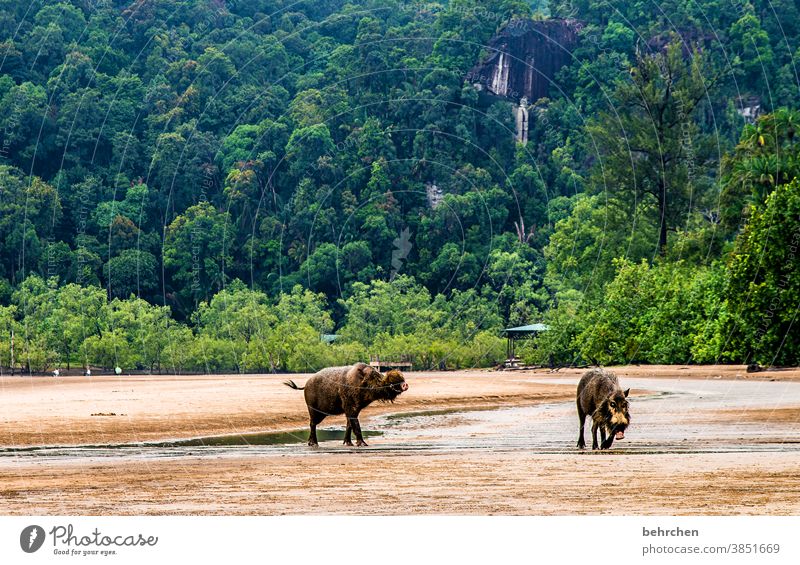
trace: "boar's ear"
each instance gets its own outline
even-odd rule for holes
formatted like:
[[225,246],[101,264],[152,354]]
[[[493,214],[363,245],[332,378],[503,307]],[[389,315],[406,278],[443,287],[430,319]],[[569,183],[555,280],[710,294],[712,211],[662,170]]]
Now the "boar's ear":
[[383,376],[378,370],[373,367],[365,364],[361,370],[362,382],[372,385],[376,385],[382,380]]
[[399,370],[395,369],[391,369],[385,373],[382,378],[383,382],[399,382],[403,380],[402,374]]
[[630,390],[630,388],[629,388],[624,391],[624,396],[627,397],[628,397]]

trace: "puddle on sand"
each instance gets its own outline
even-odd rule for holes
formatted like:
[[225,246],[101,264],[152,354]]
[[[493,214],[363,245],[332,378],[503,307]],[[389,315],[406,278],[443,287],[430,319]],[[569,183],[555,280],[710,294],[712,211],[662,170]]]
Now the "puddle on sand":
[[[33,454],[37,452],[56,452],[60,450],[76,451],[81,450],[129,450],[133,448],[167,448],[210,447],[265,446],[275,446],[307,443],[309,432],[305,428],[278,432],[265,432],[241,434],[232,434],[182,439],[158,442],[147,442],[112,444],[100,444],[65,446],[48,446],[6,447],[0,448],[0,456],[6,455]],[[320,442],[331,441],[343,441],[345,429],[340,428],[317,429],[317,437]],[[363,434],[366,438],[384,435],[382,431],[364,430]]]
[[[269,446],[307,443],[309,432],[303,429],[289,431],[212,436],[173,441],[142,444],[151,447],[197,447],[244,446],[250,445],[255,446]],[[343,441],[345,432],[344,428],[336,428],[332,429],[317,429],[317,437],[320,442],[329,441]],[[365,437],[371,437],[383,435],[380,431],[365,431],[361,431]]]
[[[389,422],[412,419],[422,416],[438,416],[456,414],[462,414],[468,412],[474,412],[481,411],[481,409],[448,408],[448,409],[423,410],[417,411],[394,413],[384,415],[382,418]],[[493,407],[487,408],[484,410],[496,410],[499,408]]]

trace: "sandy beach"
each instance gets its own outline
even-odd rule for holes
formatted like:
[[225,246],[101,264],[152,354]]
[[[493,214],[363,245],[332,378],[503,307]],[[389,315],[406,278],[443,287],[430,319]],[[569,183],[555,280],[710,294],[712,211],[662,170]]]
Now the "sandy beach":
[[[212,376],[132,376],[110,377],[4,377],[0,382],[0,446],[59,445],[125,443],[226,434],[292,429],[308,426],[308,414],[301,392],[293,391],[281,383],[290,377],[301,384],[309,375],[267,375],[261,376],[216,375]],[[568,398],[575,392],[569,386],[535,384],[521,380],[519,373],[479,371],[408,373],[409,391],[392,404],[375,403],[364,412],[365,416],[389,412],[454,408],[484,408],[525,404]],[[325,422],[343,422],[343,417]]]
[[[362,413],[363,428],[384,433],[369,439],[370,448],[346,448],[337,441],[324,441],[317,450],[304,445],[307,420],[302,394],[281,385],[286,376],[165,376],[82,378],[3,378],[0,382],[0,511],[4,514],[421,514],[798,514],[800,506],[800,370],[785,370],[747,374],[743,367],[615,367],[620,380],[632,383],[632,428],[608,453],[575,449],[574,389],[582,370],[482,371],[407,373],[410,390],[393,404],[375,404]],[[290,430],[298,441],[280,445],[110,447],[124,444]],[[324,426],[341,429],[343,417],[326,419]],[[293,375],[299,384],[308,376]]]

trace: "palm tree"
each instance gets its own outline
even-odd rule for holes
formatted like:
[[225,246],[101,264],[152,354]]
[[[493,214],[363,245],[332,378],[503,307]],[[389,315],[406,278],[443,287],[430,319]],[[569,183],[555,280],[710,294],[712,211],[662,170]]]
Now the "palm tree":
[[785,184],[800,176],[800,155],[795,143],[796,133],[800,127],[800,113],[793,110],[779,109],[772,113],[764,115],[758,118],[755,124],[745,126],[738,144],[733,155],[723,160],[723,204],[727,209],[729,219],[740,218],[742,210],[750,204],[760,204],[779,185]]

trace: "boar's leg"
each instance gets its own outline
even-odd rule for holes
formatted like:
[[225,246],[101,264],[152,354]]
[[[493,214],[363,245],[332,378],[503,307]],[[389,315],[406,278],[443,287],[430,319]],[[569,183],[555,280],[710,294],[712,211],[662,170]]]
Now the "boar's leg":
[[343,444],[349,446],[353,446],[353,444],[351,440],[352,426],[351,425],[350,418],[347,418],[347,422],[346,427]]
[[362,431],[360,425],[360,423],[356,417],[354,420],[354,429],[357,439],[356,446],[366,446],[368,445],[364,439],[362,435]]
[[367,446],[367,443],[363,440],[362,432],[358,418],[358,413],[352,416],[348,416],[348,422],[352,429],[357,439],[356,446]]
[[316,432],[316,428],[319,423],[324,419],[326,415],[319,412],[309,407],[310,419],[310,434],[308,442],[308,445],[313,447],[318,446],[318,441]]
[[579,426],[579,433],[577,445],[578,448],[583,449],[585,448],[584,430],[586,414],[581,410],[580,406],[578,406]]
[[317,423],[312,418],[310,422],[310,434],[309,436],[308,445],[314,447],[318,446],[318,442],[316,432],[316,427]]
[[608,430],[608,439],[606,436],[605,429],[601,427],[601,434],[602,440],[601,445],[601,449],[609,449],[613,442],[615,437],[615,433],[613,429]]
[[596,421],[593,420],[592,425],[592,432],[593,442],[592,449],[594,450],[598,450],[597,432],[599,425]]
[[600,443],[602,449],[606,442],[606,429],[604,425],[600,425],[599,427],[600,435]]

